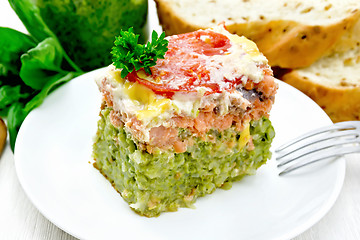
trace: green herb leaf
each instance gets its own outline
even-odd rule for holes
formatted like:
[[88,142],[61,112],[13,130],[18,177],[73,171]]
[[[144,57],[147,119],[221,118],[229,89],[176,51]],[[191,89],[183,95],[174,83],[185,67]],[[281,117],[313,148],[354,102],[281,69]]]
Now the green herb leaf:
[[17,102],[11,105],[7,118],[11,149],[14,150],[15,143],[18,131],[22,123],[25,119],[28,114],[34,109],[41,105],[44,100],[49,94],[51,92],[55,89],[60,85],[71,80],[79,75],[79,73],[74,72],[70,72],[60,78],[54,78],[47,82],[43,87],[40,92],[29,101],[25,104],[21,102]]
[[35,41],[31,37],[27,35],[12,29],[8,28],[0,27],[0,70],[0,77],[4,80],[6,77],[7,82],[11,81],[11,78],[7,78],[10,75],[18,75],[19,73],[21,64],[20,59],[21,54],[22,54],[31,48],[35,47],[36,45]]
[[30,112],[41,104],[51,91],[55,89],[58,86],[83,73],[81,72],[71,72],[63,70],[61,66],[64,60],[64,53],[62,49],[53,38],[47,38],[35,47],[29,50],[21,56],[21,67],[19,72],[22,82],[16,86],[4,85],[0,86],[0,114],[7,115],[7,120],[10,139],[10,145],[13,151],[18,131],[25,118]]
[[11,6],[21,20],[24,25],[30,34],[39,42],[49,37],[56,37],[52,31],[51,31],[43,20],[40,14],[38,7],[34,4],[32,0],[9,0],[9,2]]
[[75,72],[69,72],[67,73],[61,77],[52,79],[46,83],[38,94],[27,103],[24,109],[25,111],[29,112],[41,105],[44,100],[49,94],[51,92],[57,88],[59,86],[63,84],[80,75],[82,74]]
[[17,134],[21,125],[28,113],[41,104],[50,92],[62,84],[84,73],[68,56],[55,35],[49,28],[43,20],[39,10],[33,0],[9,0],[10,4],[29,32],[30,36],[8,28],[0,28],[0,116],[6,116],[10,139],[10,144],[13,151]]
[[20,76],[24,83],[32,88],[37,90],[41,90],[46,83],[51,79],[55,78],[59,78],[64,75],[65,71],[61,68],[63,57],[63,51],[58,46],[53,38],[47,38],[36,46],[36,47],[31,49],[26,53],[21,56],[21,61],[22,65],[20,71]]
[[23,53],[36,46],[36,44],[32,37],[25,34],[9,28],[0,27],[0,97],[0,116],[5,116],[7,115],[12,104],[18,102],[23,101],[31,95],[35,91],[25,85],[19,76],[21,66],[21,62],[20,57]]
[[119,69],[122,69],[121,77],[125,77],[131,72],[135,70],[144,69],[146,73],[151,74],[150,66],[156,66],[156,61],[160,58],[164,58],[165,54],[168,49],[168,40],[165,39],[165,35],[164,31],[159,37],[156,31],[152,31],[152,41],[147,43],[146,45],[140,44],[138,43],[139,35],[134,34],[133,28],[131,28],[127,31],[121,31],[119,36],[115,38],[114,46],[112,51],[114,66]]
[[56,35],[50,29],[45,22],[42,17],[39,9],[33,0],[8,0],[11,6],[27,29],[31,36],[35,38],[38,43],[50,37],[54,39],[53,44],[56,44],[56,47],[62,49],[64,56],[68,63],[74,70],[78,72],[82,72],[82,70],[74,63],[63,49]]
[[29,97],[31,93],[24,92],[23,94],[21,91],[21,86],[19,85],[14,86],[6,85],[5,85],[0,87],[0,116],[5,116],[7,113],[11,104],[18,102]]
[[9,112],[7,118],[7,126],[9,133],[10,146],[13,151],[14,149],[15,143],[18,131],[21,125],[28,113],[24,111],[24,103],[20,102],[16,102],[10,107]]

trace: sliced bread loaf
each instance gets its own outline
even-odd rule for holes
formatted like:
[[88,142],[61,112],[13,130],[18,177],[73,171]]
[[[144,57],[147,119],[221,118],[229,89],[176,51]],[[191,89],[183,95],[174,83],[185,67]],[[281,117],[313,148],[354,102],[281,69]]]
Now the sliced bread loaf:
[[330,56],[322,58],[309,67],[301,69],[293,70],[283,75],[281,79],[305,93],[321,106],[334,122],[349,120],[360,120],[360,46],[345,52],[333,54]]
[[201,28],[207,28],[219,23],[224,22],[230,32],[245,36],[256,42],[259,48],[269,60],[270,65],[285,68],[298,68],[308,66],[320,58],[334,52],[345,51],[355,46],[360,40],[360,0],[354,0],[277,0],[195,0],[156,0],[159,20],[168,35],[192,31]]

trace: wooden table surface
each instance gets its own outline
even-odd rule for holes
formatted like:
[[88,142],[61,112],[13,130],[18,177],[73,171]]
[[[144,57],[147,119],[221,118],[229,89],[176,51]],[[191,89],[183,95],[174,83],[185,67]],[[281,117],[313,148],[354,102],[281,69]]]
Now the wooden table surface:
[[[0,158],[0,240],[13,239],[33,239],[56,240],[71,240],[75,238],[58,228],[44,217],[32,204],[27,197],[19,183],[16,173],[14,163],[14,157],[8,142]],[[344,184],[339,197],[334,205],[326,215],[315,225],[294,239],[299,240],[356,240],[360,239],[360,154],[355,154],[347,157],[346,162],[346,172]],[[20,31],[26,31],[6,0],[0,0],[0,26],[14,28]]]

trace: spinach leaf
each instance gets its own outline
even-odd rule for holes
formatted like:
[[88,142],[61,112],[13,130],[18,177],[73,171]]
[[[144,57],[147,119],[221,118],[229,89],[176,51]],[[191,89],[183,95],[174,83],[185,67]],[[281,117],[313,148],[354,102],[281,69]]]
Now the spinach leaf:
[[49,37],[57,38],[52,31],[51,31],[43,20],[40,14],[40,11],[36,5],[33,0],[8,0],[11,6],[26,28],[30,34],[32,36],[39,42],[40,42]]
[[47,38],[36,46],[36,47],[31,49],[26,53],[21,56],[21,63],[20,76],[24,83],[32,88],[37,90],[41,90],[45,84],[49,81],[54,78],[59,78],[64,75],[67,71],[62,70],[61,66],[63,59],[63,52],[61,48],[56,44],[56,40],[52,38]]
[[50,29],[44,21],[40,13],[39,9],[36,5],[34,1],[30,0],[8,0],[11,6],[27,29],[31,36],[33,36],[39,43],[46,39],[50,37],[54,39],[53,44],[56,44],[56,47],[62,49],[64,56],[67,62],[75,71],[79,72],[83,72],[70,58],[61,45],[57,37]]
[[6,78],[10,75],[18,75],[20,68],[21,64],[20,59],[21,54],[32,48],[36,46],[36,42],[29,36],[25,34],[9,28],[0,27],[0,60],[0,77],[3,83],[11,81],[11,78]]
[[59,86],[63,84],[80,75],[82,74],[75,72],[69,72],[66,74],[59,78],[54,78],[47,82],[43,87],[39,93],[27,103],[24,109],[25,111],[29,112],[41,105],[41,104],[48,95],[51,92]]
[[36,43],[33,38],[25,34],[9,28],[0,27],[0,98],[0,116],[6,116],[12,104],[17,103],[15,102],[23,101],[31,95],[35,91],[25,85],[19,76],[21,64],[20,56],[29,49],[35,47]]
[[27,115],[42,103],[49,93],[62,84],[84,73],[68,56],[59,42],[57,37],[48,27],[41,17],[40,12],[38,8],[33,0],[9,0],[10,4],[29,32],[30,36],[8,28],[0,27],[0,116],[6,116],[7,118],[11,149],[14,150],[14,146],[19,128]]
[[[30,112],[41,104],[50,92],[60,85],[83,73],[84,72],[70,71],[63,70],[62,65],[67,62],[64,57],[65,53],[61,47],[55,39],[50,37],[45,39],[36,45],[32,39],[16,31],[0,30],[7,33],[7,38],[15,35],[18,45],[8,49],[0,48],[4,54],[0,56],[0,116],[7,116],[7,122],[11,149],[14,150],[15,143],[18,131],[23,121]],[[11,38],[5,42],[10,46]]]
[[17,102],[10,107],[9,112],[7,118],[8,127],[10,138],[10,146],[13,151],[14,149],[15,143],[18,131],[22,123],[26,117],[32,110],[41,105],[44,100],[48,95],[52,91],[57,87],[62,84],[70,80],[79,75],[79,73],[74,72],[70,72],[60,78],[53,78],[45,84],[39,93],[35,96],[28,102],[24,104],[20,102]]
[[20,85],[12,86],[8,85],[4,85],[0,87],[0,116],[5,116],[7,113],[11,104],[18,102],[29,97],[31,93],[26,92],[22,93],[21,91],[21,87]]
[[24,103],[20,102],[16,102],[10,107],[7,118],[7,126],[9,133],[10,146],[13,152],[14,148],[16,139],[18,131],[27,114],[24,110]]

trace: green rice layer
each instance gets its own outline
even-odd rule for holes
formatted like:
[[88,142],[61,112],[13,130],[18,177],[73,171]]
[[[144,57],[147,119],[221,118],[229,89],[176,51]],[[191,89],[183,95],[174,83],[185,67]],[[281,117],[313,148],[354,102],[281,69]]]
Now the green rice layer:
[[[256,169],[266,162],[271,156],[269,149],[275,133],[270,121],[266,118],[250,122],[250,133],[255,148],[250,151],[241,141],[243,132],[238,132],[231,128],[221,132],[210,130],[207,135],[211,137],[212,141],[203,140],[195,137],[193,146],[188,146],[187,151],[183,153],[175,153],[171,151],[158,151],[152,154],[138,148],[136,143],[124,128],[116,128],[111,124],[109,116],[111,108],[101,109],[101,118],[98,123],[98,129],[93,148],[93,154],[95,161],[94,165],[112,184],[115,188],[137,213],[150,217],[158,216],[163,211],[175,211],[180,207],[191,207],[197,198],[211,193],[217,188],[221,187],[227,189],[231,188],[233,182],[239,180],[246,175],[254,174]],[[179,129],[179,134],[183,133],[184,129]]]

